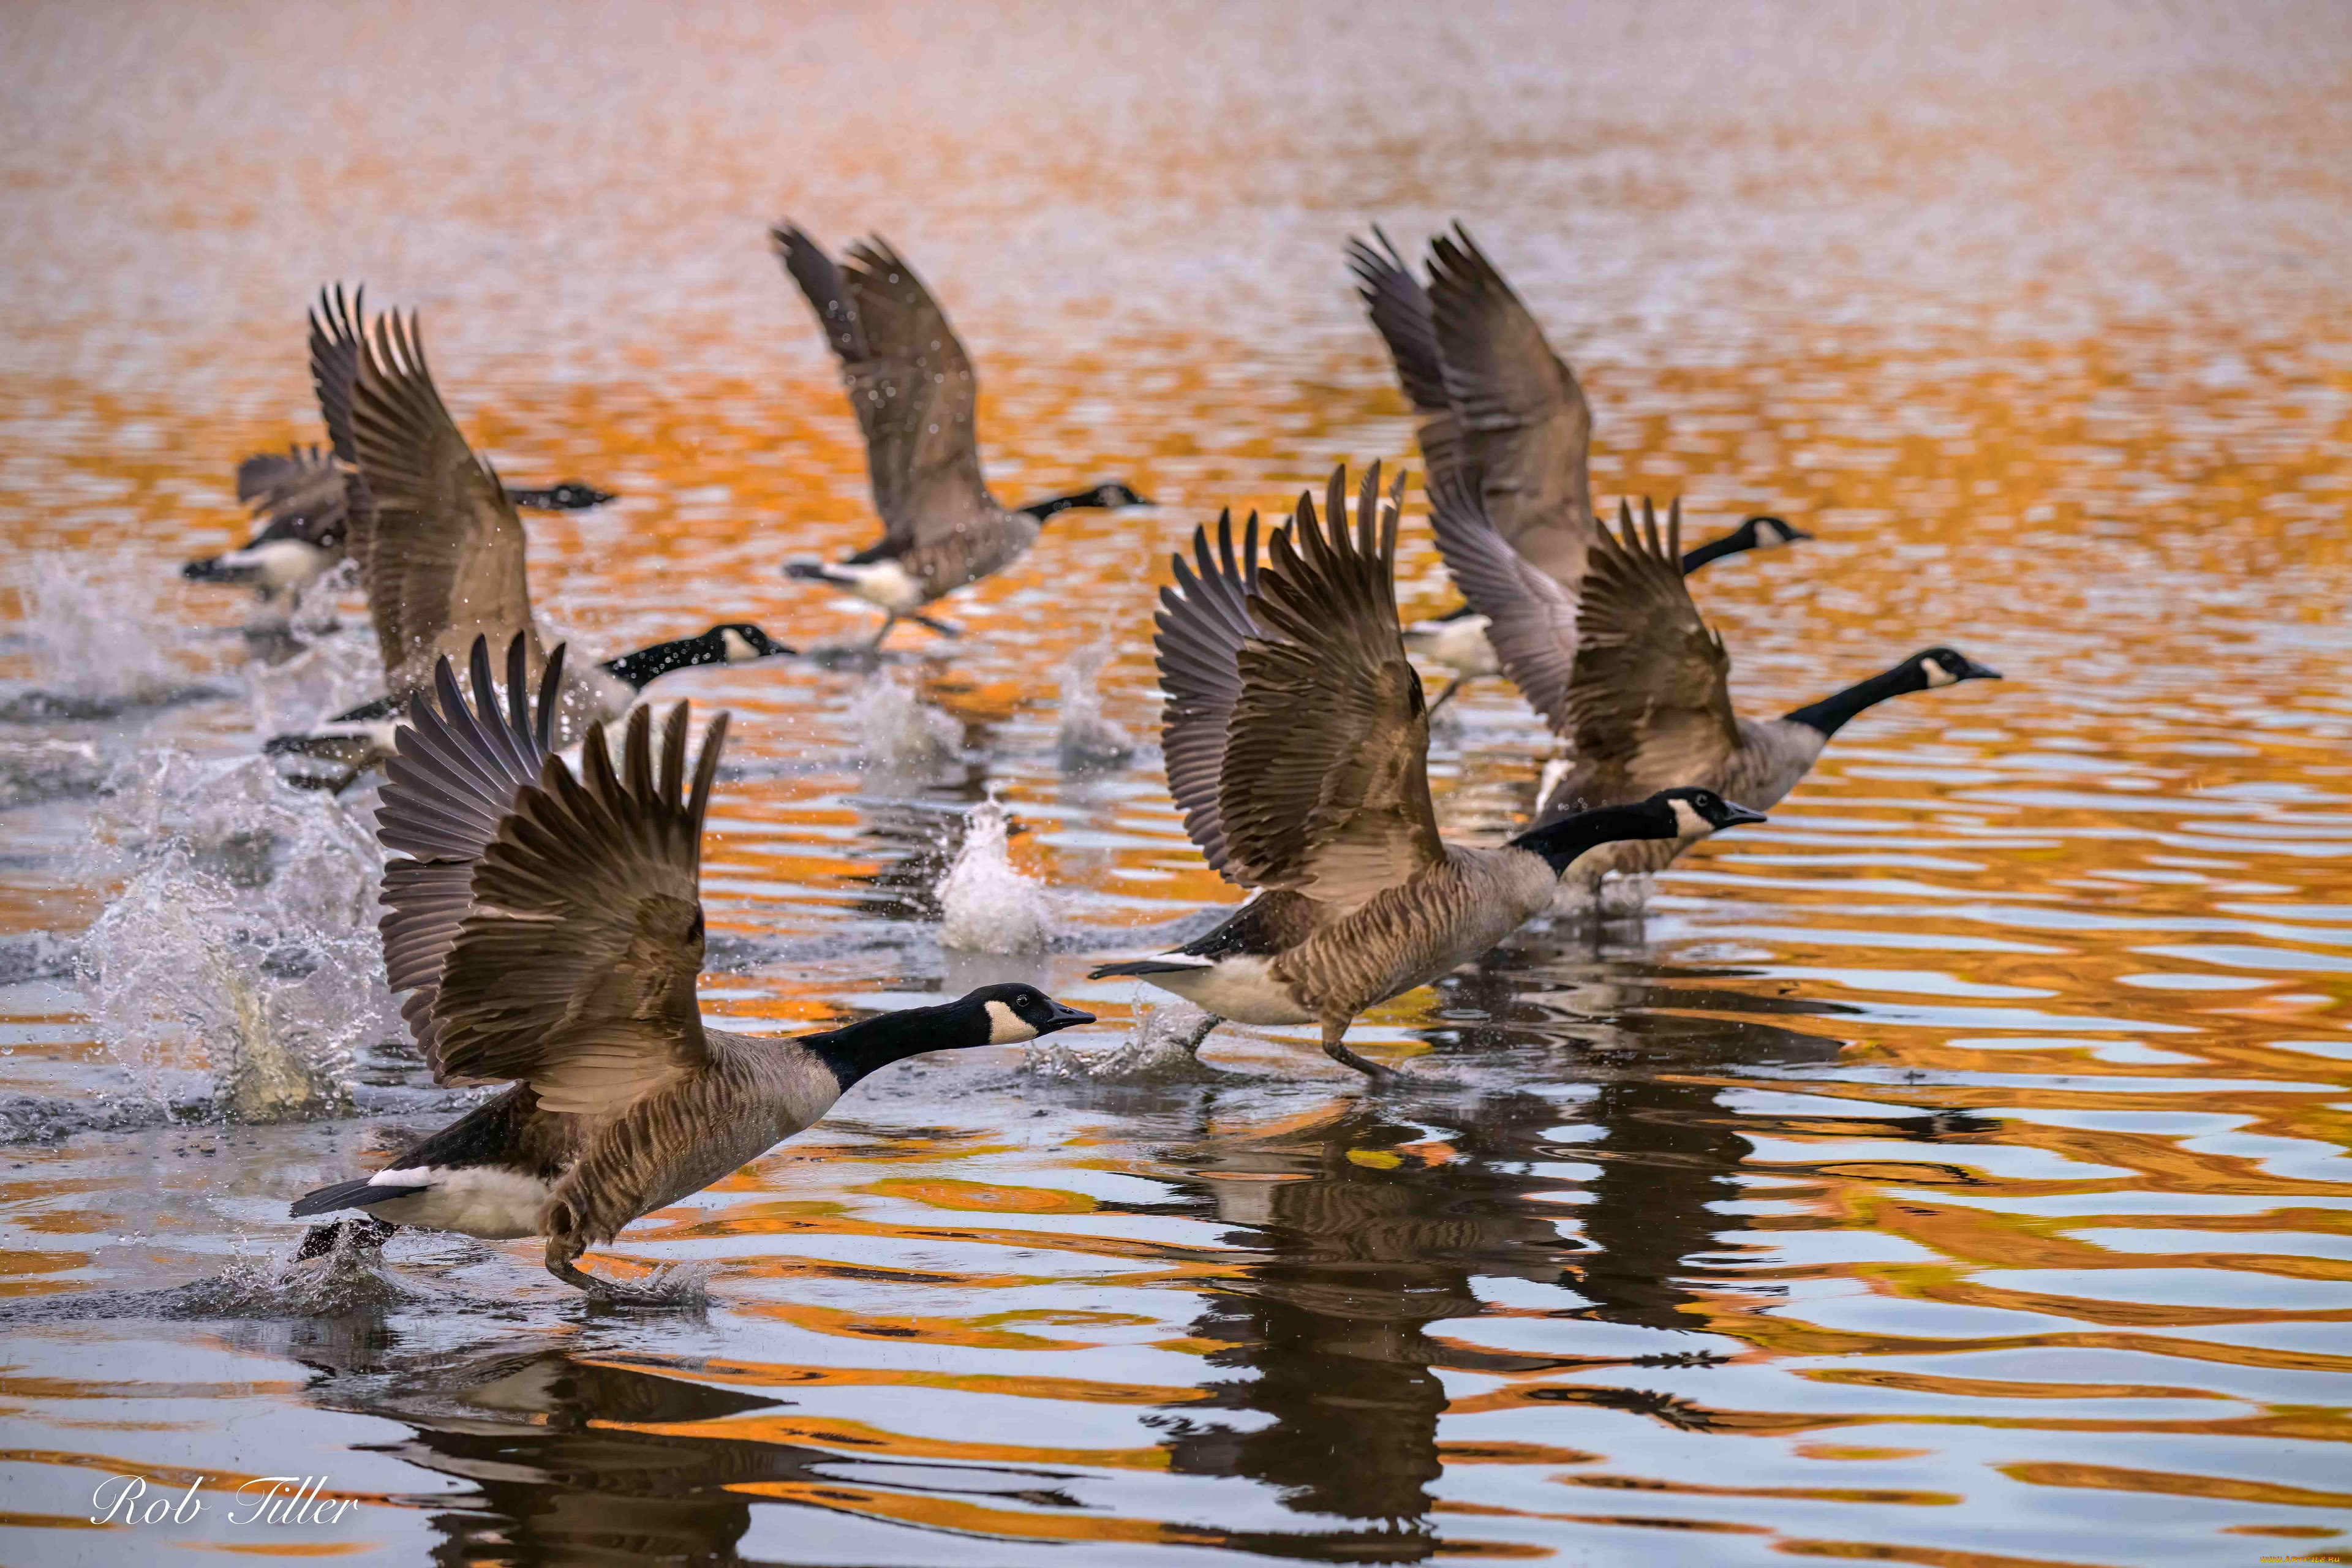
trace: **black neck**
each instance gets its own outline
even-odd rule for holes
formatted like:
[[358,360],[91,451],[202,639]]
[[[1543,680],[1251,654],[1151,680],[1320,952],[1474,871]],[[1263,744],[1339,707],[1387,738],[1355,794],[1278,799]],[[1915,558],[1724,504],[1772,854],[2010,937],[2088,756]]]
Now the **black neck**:
[[1534,828],[1509,842],[1543,858],[1557,874],[1563,873],[1577,858],[1600,845],[1626,839],[1675,837],[1677,826],[1670,813],[1662,819],[1657,812],[1644,805],[1622,805],[1585,811]]
[[1915,664],[1906,662],[1816,702],[1784,714],[1784,720],[1811,727],[1826,737],[1832,736],[1846,723],[1866,709],[1894,697],[1926,689],[1925,679]]
[[1093,508],[1104,506],[1098,489],[1092,489],[1083,491],[1041,500],[1021,507],[1020,510],[1042,521],[1061,511],[1080,508]]
[[980,1041],[964,1037],[973,1032],[969,1017],[953,1004],[889,1012],[836,1030],[794,1037],[793,1043],[809,1051],[831,1069],[844,1090],[881,1068],[913,1056],[940,1049],[985,1042],[985,1030]]
[[506,487],[504,492],[506,500],[514,506],[541,510],[561,510],[551,489]]
[[604,661],[601,668],[640,690],[655,679],[677,669],[724,661],[724,652],[713,646],[718,640],[705,637],[681,639],[655,645]]
[[1685,575],[1688,575],[1709,563],[1755,547],[1749,531],[1744,526],[1685,552],[1681,560],[1681,570]]

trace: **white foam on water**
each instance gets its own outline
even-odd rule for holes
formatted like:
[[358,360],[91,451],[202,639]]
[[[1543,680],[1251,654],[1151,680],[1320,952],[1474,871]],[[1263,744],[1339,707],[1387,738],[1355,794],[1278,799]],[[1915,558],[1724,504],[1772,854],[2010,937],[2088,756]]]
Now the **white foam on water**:
[[1000,804],[989,799],[970,813],[962,846],[936,889],[942,911],[940,939],[944,947],[1003,954],[1034,952],[1047,946],[1056,923],[1047,891],[1042,884],[1014,868],[1009,858],[1009,819]]
[[861,757],[867,766],[891,772],[919,772],[936,768],[953,761],[962,749],[962,728],[950,716],[922,702],[895,674],[885,669],[865,682],[851,702],[851,715],[857,727]]
[[286,791],[262,757],[205,762],[168,750],[142,756],[121,775],[99,816],[83,876],[121,886],[78,946],[75,965],[101,1041],[156,1101],[208,1097],[215,1115],[236,1121],[272,1121],[344,1113],[360,1048],[405,1033],[384,983],[376,924],[382,858],[369,827],[372,791],[340,799]]
[[1098,678],[1112,654],[1108,643],[1095,642],[1075,650],[1058,668],[1060,718],[1058,735],[1060,764],[1065,771],[1080,772],[1115,768],[1127,763],[1135,752],[1135,741],[1126,730],[1102,714]]
[[177,626],[177,617],[159,607],[153,563],[126,551],[113,553],[41,553],[31,556],[19,580],[26,616],[19,629],[32,655],[33,679],[11,700],[11,706],[37,711],[46,708],[64,716],[101,716],[125,708],[169,702],[203,688],[198,674],[163,628]]
[[1022,1071],[1048,1079],[1103,1082],[1170,1082],[1214,1075],[1197,1058],[1201,1045],[1220,1020],[1187,1002],[1143,1005],[1126,1037],[1109,1048],[1084,1052],[1066,1044],[1057,1036],[1050,1036],[1024,1047]]

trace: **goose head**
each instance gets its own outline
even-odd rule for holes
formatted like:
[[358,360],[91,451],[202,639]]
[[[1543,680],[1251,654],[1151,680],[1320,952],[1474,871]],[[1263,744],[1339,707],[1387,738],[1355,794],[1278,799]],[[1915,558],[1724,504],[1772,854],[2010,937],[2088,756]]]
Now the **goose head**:
[[546,510],[589,510],[618,499],[614,495],[580,480],[565,480],[543,489],[511,489],[506,493],[514,505]]
[[1811,540],[1816,536],[1795,527],[1780,518],[1767,514],[1747,517],[1733,533],[1742,550],[1759,550],[1780,548],[1791,543]]
[[1696,786],[1674,788],[1657,793],[1643,805],[1654,811],[1661,807],[1674,818],[1675,837],[1695,839],[1734,826],[1768,821],[1765,814],[1725,799],[1710,789]]
[[948,1006],[956,1037],[948,1043],[957,1047],[1022,1043],[1069,1027],[1097,1021],[1092,1014],[1060,1004],[1034,986],[1018,983],[990,985],[975,989]]
[[1148,506],[1155,504],[1122,481],[1111,480],[1099,485],[1092,491],[1092,500],[1083,504],[1106,509],[1113,509],[1132,506]]
[[1915,653],[1898,668],[1916,678],[1919,684],[1912,689],[1932,689],[1971,679],[2000,679],[2000,672],[1969,658],[1951,647],[1939,646]]
[[698,639],[711,656],[706,662],[736,664],[773,657],[793,655],[797,650],[774,639],[753,623],[724,623],[713,626]]

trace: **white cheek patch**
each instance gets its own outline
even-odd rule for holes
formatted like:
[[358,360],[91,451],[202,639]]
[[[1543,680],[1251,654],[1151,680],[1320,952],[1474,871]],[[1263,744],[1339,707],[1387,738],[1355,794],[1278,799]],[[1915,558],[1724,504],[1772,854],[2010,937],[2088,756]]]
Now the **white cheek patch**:
[[1021,1043],[1037,1037],[1037,1029],[1015,1015],[1010,1007],[1001,1001],[991,1001],[984,1005],[991,1023],[990,1043],[996,1045]]
[[1685,838],[1704,837],[1711,833],[1714,829],[1691,805],[1687,800],[1677,798],[1672,803],[1679,837]]
[[1957,683],[1959,678],[1934,658],[1922,659],[1922,668],[1929,689],[1936,689]]
[[725,657],[728,662],[742,662],[757,658],[759,655],[751,643],[739,632],[730,627],[723,630],[721,640]]

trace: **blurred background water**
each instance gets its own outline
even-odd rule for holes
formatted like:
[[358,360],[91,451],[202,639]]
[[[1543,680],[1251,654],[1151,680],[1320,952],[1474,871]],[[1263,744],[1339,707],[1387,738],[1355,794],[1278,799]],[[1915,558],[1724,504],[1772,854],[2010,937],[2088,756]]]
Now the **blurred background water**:
[[[0,31],[0,1557],[27,1564],[289,1550],[369,1561],[1027,1564],[1207,1559],[2212,1563],[2343,1548],[2352,1378],[2352,836],[2346,504],[2352,489],[2352,30],[2340,5],[383,5],[330,13],[197,0],[174,5],[15,5]],[[444,395],[510,481],[588,478],[624,500],[528,524],[541,611],[597,655],[741,617],[796,643],[863,636],[865,614],[775,569],[873,534],[862,452],[823,342],[762,238],[787,214],[835,246],[878,229],[922,270],[975,356],[987,472],[1006,498],[1127,477],[1157,510],[1063,515],[1023,563],[956,601],[959,644],[905,629],[880,677],[801,661],[689,674],[658,689],[738,714],[706,864],[713,1013],[780,1033],[1019,975],[1104,1016],[1045,1052],[977,1051],[893,1068],[809,1134],[602,1249],[603,1266],[709,1265],[709,1310],[663,1320],[588,1314],[521,1244],[402,1238],[389,1275],[286,1276],[286,1202],[450,1114],[401,1038],[373,944],[372,796],[291,794],[253,756],[259,735],[369,694],[373,650],[353,616],[282,665],[247,659],[238,601],[172,576],[243,533],[228,476],[244,453],[316,438],[300,311],[327,279],[423,312]],[[1541,929],[1359,1026],[1361,1047],[1451,1083],[1369,1097],[1295,1031],[1220,1030],[1196,1068],[1145,993],[1082,975],[1234,898],[1185,842],[1160,772],[1148,624],[1167,552],[1221,505],[1282,507],[1336,460],[1412,459],[1410,419],[1340,255],[1375,220],[1403,245],[1464,217],[1581,374],[1597,414],[1596,494],[1682,494],[1702,532],[1770,510],[1820,542],[1709,569],[1696,595],[1731,647],[1741,710],[1770,714],[1946,640],[2011,677],[1874,709],[1765,826],[1706,845],[1658,883],[1644,921]],[[89,1528],[92,1486],[130,1470],[166,1486],[308,1473],[363,1505],[335,1526]],[[1523,810],[1549,740],[1507,685],[1473,686],[1432,762],[1450,829],[1497,835]],[[1409,614],[1452,603],[1414,496],[1401,568]],[[1066,772],[1068,715],[1140,738],[1128,764]]]

